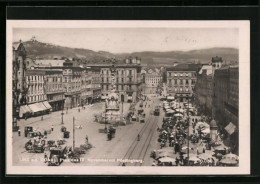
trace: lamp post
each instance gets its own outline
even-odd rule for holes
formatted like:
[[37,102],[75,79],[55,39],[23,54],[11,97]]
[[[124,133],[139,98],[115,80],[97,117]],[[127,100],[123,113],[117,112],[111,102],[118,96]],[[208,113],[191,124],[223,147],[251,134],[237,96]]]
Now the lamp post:
[[63,110],[64,112],[64,102],[63,100],[62,107],[62,111],[61,116],[62,114],[61,120],[61,124],[64,124],[63,118],[64,114]]

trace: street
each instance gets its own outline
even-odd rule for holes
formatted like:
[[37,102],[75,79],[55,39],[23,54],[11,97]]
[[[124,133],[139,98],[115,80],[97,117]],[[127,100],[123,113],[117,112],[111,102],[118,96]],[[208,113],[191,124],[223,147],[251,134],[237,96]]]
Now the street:
[[[21,137],[18,136],[17,132],[13,132],[13,164],[21,166],[29,165],[32,166],[47,165],[44,161],[44,153],[29,153],[25,150],[24,145],[30,139],[25,137],[24,136],[24,126],[32,126],[42,132],[45,130],[50,130],[53,125],[54,131],[47,135],[47,140],[54,140],[63,139],[63,132],[61,132],[61,127],[65,126],[70,133],[70,138],[66,139],[66,146],[72,146],[73,118],[74,115],[76,126],[82,126],[82,129],[75,129],[75,148],[85,143],[85,137],[88,136],[89,143],[94,147],[88,150],[86,154],[81,157],[81,162],[77,164],[69,162],[63,162],[61,166],[72,165],[94,165],[92,166],[101,165],[106,166],[113,165],[118,166],[124,163],[127,165],[140,165],[151,166],[153,160],[150,157],[150,152],[159,147],[159,143],[157,141],[158,133],[156,130],[158,126],[162,125],[163,111],[161,110],[160,116],[155,116],[150,112],[153,112],[155,106],[159,104],[159,99],[153,99],[148,101],[146,106],[144,106],[144,111],[146,115],[145,119],[145,123],[136,122],[136,121],[130,123],[125,126],[120,126],[116,127],[116,132],[115,137],[110,141],[107,140],[107,134],[103,133],[99,133],[99,129],[104,129],[105,125],[94,121],[94,115],[99,114],[104,111],[104,104],[103,102],[87,106],[85,110],[80,107],[80,112],[77,112],[79,108],[69,109],[67,114],[64,110],[64,124],[61,124],[61,111],[51,113],[43,116],[43,121],[40,117],[36,117],[25,120],[21,120],[18,122],[21,130]],[[130,103],[124,103],[124,113],[126,114],[130,106]],[[140,134],[140,141],[137,141],[138,134]],[[139,102],[135,105],[138,106]]]

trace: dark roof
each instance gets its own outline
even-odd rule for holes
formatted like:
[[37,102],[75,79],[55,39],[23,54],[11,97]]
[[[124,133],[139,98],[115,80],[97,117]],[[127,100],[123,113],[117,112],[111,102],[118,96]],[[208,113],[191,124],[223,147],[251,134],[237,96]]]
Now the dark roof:
[[168,67],[167,66],[166,71],[198,71],[201,67],[203,65],[199,64],[180,64],[174,67]]
[[213,63],[216,62],[223,62],[222,57],[221,57],[215,56],[217,57],[212,57],[212,61]]

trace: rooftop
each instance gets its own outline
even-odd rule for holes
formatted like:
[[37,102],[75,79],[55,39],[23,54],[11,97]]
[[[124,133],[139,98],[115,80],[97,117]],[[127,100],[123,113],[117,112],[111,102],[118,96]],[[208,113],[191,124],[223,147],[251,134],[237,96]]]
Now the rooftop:
[[201,68],[201,64],[179,64],[179,65],[172,67],[168,67],[167,66],[166,71],[197,71]]

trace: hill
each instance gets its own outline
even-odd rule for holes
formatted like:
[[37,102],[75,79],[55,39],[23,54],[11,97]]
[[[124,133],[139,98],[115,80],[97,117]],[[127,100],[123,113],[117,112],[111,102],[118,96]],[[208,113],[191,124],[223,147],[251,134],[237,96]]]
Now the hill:
[[42,58],[46,59],[56,57],[79,58],[85,61],[92,63],[99,63],[110,58],[114,58],[120,60],[130,56],[137,57],[141,58],[143,64],[156,65],[171,65],[175,63],[188,63],[192,62],[209,63],[212,57],[219,56],[223,58],[223,60],[228,62],[233,61],[238,62],[238,57],[239,53],[238,49],[232,48],[215,48],[203,49],[187,51],[180,51],[158,52],[148,51],[131,53],[115,54],[109,52],[103,51],[98,51],[98,52],[87,49],[79,48],[72,48],[55,45],[47,43],[44,43],[34,40],[23,42],[23,43],[27,51],[27,55],[33,58]]

